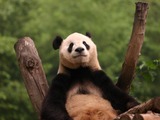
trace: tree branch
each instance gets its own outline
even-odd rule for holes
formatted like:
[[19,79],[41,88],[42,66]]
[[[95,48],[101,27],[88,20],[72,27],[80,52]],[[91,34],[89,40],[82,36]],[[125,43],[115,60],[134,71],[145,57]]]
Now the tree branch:
[[143,103],[139,105],[132,108],[126,112],[122,114],[133,114],[142,113],[146,113],[147,111],[151,111],[160,113],[160,97],[156,97],[156,98],[151,99],[146,102]]
[[160,120],[160,114],[154,113],[150,111],[144,114],[126,114],[118,118],[113,119],[115,120]]
[[135,70],[139,55],[140,55],[142,45],[144,40],[145,30],[146,18],[147,14],[148,4],[146,3],[145,3],[140,2],[136,3],[136,9],[135,13],[134,22],[133,26],[132,33],[128,47],[128,49],[125,56],[125,60],[122,67],[121,73],[119,77],[118,81],[116,85],[124,91],[128,93],[129,93],[130,88],[133,78],[134,78]]
[[[124,113],[123,113],[116,118],[115,120],[160,120],[160,114],[156,114],[159,113],[160,113],[160,97],[156,97],[156,98],[151,99],[146,102],[143,103],[130,109]],[[148,111],[152,111],[153,112],[148,112]],[[154,112],[156,113],[153,113]]]
[[20,39],[14,46],[17,57],[18,60],[21,73],[24,80],[25,85],[31,101],[35,109],[38,114],[38,116],[40,115],[41,105],[42,102],[46,93],[48,90],[48,85],[45,74],[43,70],[42,64],[37,51],[35,47],[34,43],[29,37],[25,37],[21,39]]

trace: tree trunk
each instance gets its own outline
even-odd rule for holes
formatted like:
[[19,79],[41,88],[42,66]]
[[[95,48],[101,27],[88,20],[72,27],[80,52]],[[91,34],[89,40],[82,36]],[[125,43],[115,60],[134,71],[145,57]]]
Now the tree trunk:
[[118,81],[116,85],[121,89],[127,93],[129,93],[130,88],[133,78],[134,78],[135,70],[139,55],[140,55],[141,49],[143,43],[145,32],[145,28],[146,20],[148,5],[147,3],[138,2],[137,4],[136,2],[136,8],[133,27],[132,33],[128,47],[128,49],[125,56],[125,60],[122,67],[121,73],[119,77]]
[[33,106],[38,114],[38,116],[40,115],[41,105],[45,95],[48,90],[48,85],[45,74],[42,67],[41,61],[39,57],[38,53],[36,49],[33,41],[28,37],[24,37],[17,42],[14,47],[17,55],[17,57],[19,64],[20,69],[25,85],[31,101]]

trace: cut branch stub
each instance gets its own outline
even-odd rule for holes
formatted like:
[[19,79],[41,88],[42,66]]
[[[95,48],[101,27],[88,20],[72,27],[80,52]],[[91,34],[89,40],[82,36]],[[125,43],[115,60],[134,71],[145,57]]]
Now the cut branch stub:
[[140,54],[142,45],[144,40],[145,30],[146,18],[147,14],[148,4],[146,3],[145,3],[140,2],[136,3],[136,9],[135,13],[134,22],[133,26],[132,33],[128,47],[125,57],[125,59],[122,68],[121,73],[119,77],[118,81],[116,85],[121,89],[127,93],[129,93],[130,87],[131,84],[134,77],[136,65],[138,60],[138,58]]
[[24,80],[25,85],[28,93],[31,100],[32,104],[34,107],[39,117],[40,113],[41,105],[45,95],[48,90],[48,85],[44,71],[37,51],[35,47],[34,43],[31,38],[27,37],[25,37],[23,38],[18,40],[14,47],[17,55],[17,58],[18,60],[21,73]]

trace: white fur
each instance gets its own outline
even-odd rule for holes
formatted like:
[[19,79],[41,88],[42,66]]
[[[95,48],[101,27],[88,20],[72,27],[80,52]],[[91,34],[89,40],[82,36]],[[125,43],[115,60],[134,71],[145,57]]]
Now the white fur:
[[[79,33],[74,33],[70,35],[65,39],[64,39],[60,47],[59,58],[60,56],[60,62],[59,66],[58,73],[66,73],[65,67],[72,68],[70,69],[75,69],[79,67],[89,67],[93,70],[100,70],[101,68],[98,61],[97,54],[97,50],[96,46],[90,38],[86,36]],[[69,53],[67,49],[68,49],[70,43],[74,43],[71,54]],[[84,51],[81,53],[75,52],[76,47],[77,48],[80,47],[84,48]],[[90,48],[91,49],[87,50],[84,44],[83,43],[84,40],[90,47]]]

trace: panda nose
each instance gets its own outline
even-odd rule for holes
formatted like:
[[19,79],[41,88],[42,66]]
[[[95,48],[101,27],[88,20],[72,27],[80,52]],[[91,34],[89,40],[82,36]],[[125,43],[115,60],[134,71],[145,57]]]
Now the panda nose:
[[75,49],[76,52],[80,53],[85,50],[83,49],[85,48],[80,47],[79,47]]

